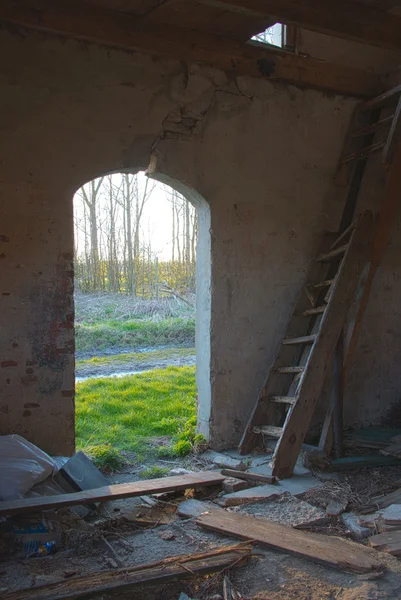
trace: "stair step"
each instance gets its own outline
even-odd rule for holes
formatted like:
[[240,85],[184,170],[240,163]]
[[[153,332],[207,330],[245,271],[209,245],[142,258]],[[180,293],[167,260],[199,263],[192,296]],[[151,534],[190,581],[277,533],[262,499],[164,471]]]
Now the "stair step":
[[327,280],[313,284],[309,287],[311,287],[315,289],[319,289],[327,287],[329,287],[334,283],[335,279],[330,279],[328,280]]
[[327,305],[323,305],[321,306],[313,307],[313,308],[302,311],[297,312],[296,311],[295,316],[310,316],[323,313],[325,310]]
[[254,433],[261,433],[270,437],[272,437],[278,439],[281,437],[283,431],[283,427],[269,426],[256,426],[252,429]]
[[274,370],[278,374],[292,374],[303,373],[305,369],[305,367],[301,366],[286,366],[282,367],[279,367]]
[[325,262],[330,261],[345,253],[348,247],[348,244],[344,244],[343,246],[339,246],[339,247],[325,254],[323,254],[317,257],[316,262]]
[[316,334],[311,334],[313,335],[301,336],[303,337],[287,338],[283,339],[282,342],[283,345],[292,345],[309,344],[313,344],[317,336]]
[[296,401],[296,398],[292,396],[272,396],[268,398],[270,399],[269,400],[274,403],[287,404],[293,405]]

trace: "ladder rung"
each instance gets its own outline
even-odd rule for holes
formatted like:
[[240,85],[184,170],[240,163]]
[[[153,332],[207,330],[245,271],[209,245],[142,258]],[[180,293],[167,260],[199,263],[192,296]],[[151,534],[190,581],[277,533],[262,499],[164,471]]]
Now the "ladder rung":
[[252,429],[254,433],[261,433],[268,436],[279,439],[281,436],[284,428],[272,426],[256,426]]
[[363,148],[361,151],[347,155],[342,159],[340,164],[346,164],[355,160],[360,160],[365,158],[371,154],[379,150],[385,146],[386,141],[380,141],[382,142],[377,142]]
[[275,372],[279,374],[293,374],[302,373],[305,369],[305,367],[301,366],[287,366],[283,367],[279,367],[275,369]]
[[324,262],[332,260],[336,258],[340,255],[345,253],[348,247],[348,243],[344,245],[339,247],[325,254],[320,255],[316,260],[318,262]]
[[330,247],[330,250],[332,250],[338,245],[340,241],[343,241],[346,236],[355,228],[355,222],[353,222],[340,234],[338,236],[335,241],[334,241]]
[[293,338],[286,338],[282,340],[282,344],[285,345],[290,345],[309,344],[313,344],[317,336],[318,335],[314,334],[311,335]]
[[313,307],[313,308],[302,311],[297,312],[295,316],[310,316],[323,313],[326,309],[326,305],[322,305],[322,306]]
[[374,109],[383,105],[396,94],[401,93],[401,83],[395,87],[372,99],[365,102],[360,108],[361,111],[365,111]]
[[358,137],[373,133],[380,129],[385,127],[390,124],[395,115],[393,114],[390,115],[385,117],[381,119],[370,125],[365,126],[358,129],[354,131],[351,135],[353,138]]
[[291,405],[295,404],[296,400],[296,398],[291,396],[272,396],[268,398],[271,402],[285,404],[291,404]]
[[333,284],[335,280],[334,279],[331,279],[327,280],[313,284],[309,287],[311,287],[315,289],[326,288],[324,287],[329,287]]

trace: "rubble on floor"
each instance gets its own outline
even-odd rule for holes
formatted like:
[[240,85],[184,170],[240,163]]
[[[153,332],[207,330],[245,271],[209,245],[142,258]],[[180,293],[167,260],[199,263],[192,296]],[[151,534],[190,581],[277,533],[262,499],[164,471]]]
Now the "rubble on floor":
[[[58,477],[59,484],[70,487],[68,492],[51,485],[52,479],[39,484],[54,495],[28,497],[0,502],[2,573],[0,592],[5,600],[39,600],[80,597],[84,590],[87,597],[99,598],[116,589],[122,598],[143,598],[142,585],[147,585],[146,598],[206,600],[230,598],[253,598],[258,591],[272,599],[300,597],[307,578],[311,591],[307,598],[316,600],[326,596],[321,590],[345,589],[351,580],[359,593],[358,599],[370,598],[373,590],[380,590],[381,598],[396,598],[397,579],[401,571],[397,558],[401,544],[401,471],[399,467],[363,470],[334,476],[326,480],[299,465],[292,479],[275,481],[271,474],[268,455],[238,457],[232,452],[226,455],[231,467],[217,468],[210,453],[197,459],[196,468],[202,465],[206,470],[176,469],[169,478],[112,484],[80,455],[67,465],[60,464],[64,473]],[[91,483],[78,471],[86,465],[93,478]],[[248,540],[236,549],[232,537]],[[250,566],[234,570],[245,556]],[[82,515],[77,512],[83,501],[86,508]],[[100,488],[81,490],[105,482]],[[289,553],[293,555],[290,564],[284,559]],[[236,484],[247,489],[231,491]],[[332,566],[341,571],[332,575]],[[358,536],[358,528],[365,533]]]

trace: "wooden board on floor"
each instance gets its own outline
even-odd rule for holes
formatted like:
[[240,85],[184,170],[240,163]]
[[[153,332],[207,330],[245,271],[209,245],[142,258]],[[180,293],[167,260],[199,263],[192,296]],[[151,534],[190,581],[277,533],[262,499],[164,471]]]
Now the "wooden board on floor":
[[369,544],[374,548],[381,551],[386,552],[394,556],[401,556],[401,530],[396,531],[388,532],[378,534],[373,536],[369,538]]
[[374,557],[372,552],[360,545],[335,537],[301,531],[266,520],[236,513],[213,511],[197,518],[196,523],[202,527],[222,534],[252,540],[264,546],[299,556],[330,567],[360,573],[364,573],[381,570],[381,564]]
[[221,571],[243,564],[252,553],[252,548],[241,545],[224,548],[204,554],[171,557],[158,562],[100,572],[47,584],[42,586],[24,589],[2,595],[2,600],[72,600],[78,598],[89,598],[95,595],[111,592],[128,590],[140,586],[152,584],[156,585]]
[[91,490],[54,496],[29,498],[19,500],[0,502],[0,516],[6,515],[27,513],[70,506],[100,502],[158,493],[183,490],[190,488],[196,488],[221,484],[225,477],[218,472],[207,471],[197,473],[122,484],[117,484]]

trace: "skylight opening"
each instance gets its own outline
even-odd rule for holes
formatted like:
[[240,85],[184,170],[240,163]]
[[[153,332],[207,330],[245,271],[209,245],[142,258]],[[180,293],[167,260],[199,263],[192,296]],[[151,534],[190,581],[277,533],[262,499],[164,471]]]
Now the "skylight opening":
[[256,41],[264,44],[276,46],[282,48],[283,46],[283,25],[280,23],[276,23],[276,24],[268,28],[264,31],[256,35],[251,38],[252,41]]

